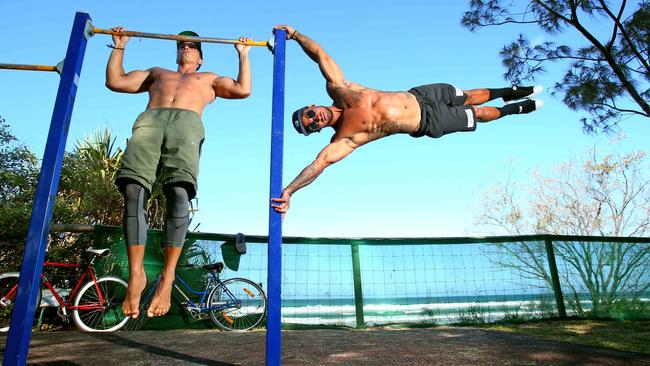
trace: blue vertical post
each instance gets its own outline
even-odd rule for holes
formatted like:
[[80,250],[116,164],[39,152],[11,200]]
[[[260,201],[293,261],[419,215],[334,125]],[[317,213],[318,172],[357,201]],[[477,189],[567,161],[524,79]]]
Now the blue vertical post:
[[84,13],[76,13],[64,63],[41,168],[28,232],[20,274],[18,291],[8,333],[3,362],[4,366],[26,364],[37,298],[40,285],[40,274],[42,270],[47,244],[48,233],[50,229],[51,218],[58,186],[64,151],[88,36],[87,27],[91,20],[89,15]]
[[[282,215],[269,208],[268,260],[268,302],[266,348],[266,365],[281,365],[281,293],[282,271]],[[275,35],[273,74],[272,114],[271,151],[270,188],[270,198],[281,197],[282,187],[283,148],[284,126],[284,99],[285,77],[285,54],[286,30],[274,30]]]

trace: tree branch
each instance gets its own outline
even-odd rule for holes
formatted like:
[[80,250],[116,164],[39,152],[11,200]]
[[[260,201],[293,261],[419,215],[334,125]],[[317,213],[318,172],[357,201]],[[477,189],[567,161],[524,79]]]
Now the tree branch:
[[541,63],[545,61],[551,61],[567,59],[585,61],[600,62],[607,61],[603,58],[592,58],[573,56],[555,56],[542,58],[532,57],[528,57],[514,56],[514,58],[525,61],[535,61]]
[[614,22],[614,26],[610,40],[607,44],[607,48],[609,52],[611,52],[616,39],[617,32],[619,29],[623,30],[620,21],[624,8],[625,8],[626,0],[623,0],[620,8],[618,16],[614,16],[614,15],[608,7],[604,0],[599,0],[600,4],[602,5],[602,9],[605,13],[609,15]]
[[628,45],[636,57],[639,61],[645,68],[646,72],[650,72],[650,64],[644,59],[643,55],[639,52],[627,33],[620,21],[626,4],[626,0],[623,0],[618,16],[615,16],[611,11],[605,4],[604,0],[599,0],[603,7],[603,9],[615,23],[614,33],[607,47],[607,48],[610,53],[615,41],[616,31],[619,28],[621,35]]
[[509,20],[501,21],[502,22],[483,23],[478,23],[477,25],[482,27],[497,26],[508,24],[533,24],[538,23],[538,20],[528,21],[519,21],[512,19]]
[[570,23],[601,52],[614,73],[621,82],[624,88],[641,108],[645,112],[644,116],[650,116],[650,105],[641,96],[636,90],[632,82],[627,77],[617,64],[612,55],[578,20],[575,12],[575,8],[572,8],[573,17],[575,20]]
[[597,105],[601,105],[619,112],[636,114],[642,116],[646,117],[650,117],[650,114],[647,114],[641,111],[626,109],[620,108],[615,106],[615,104],[610,104],[602,102],[598,103],[594,103]]
[[571,24],[571,23],[570,19],[563,15],[559,13],[558,13],[553,9],[546,5],[546,2],[543,0],[534,0],[535,3],[541,6],[556,17],[560,19],[561,19],[567,23]]

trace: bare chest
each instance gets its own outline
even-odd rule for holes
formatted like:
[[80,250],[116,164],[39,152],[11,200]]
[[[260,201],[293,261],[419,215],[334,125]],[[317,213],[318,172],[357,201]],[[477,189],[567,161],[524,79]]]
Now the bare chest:
[[150,100],[147,108],[182,108],[196,111],[200,115],[204,107],[215,99],[215,93],[211,83],[214,79],[214,74],[208,73],[190,73],[186,74],[164,70],[152,74],[154,80],[149,88],[149,94]]
[[173,72],[162,72],[157,75],[152,86],[155,89],[188,89],[197,90],[210,89],[211,81],[208,75],[203,73],[198,73],[184,74]]
[[415,131],[419,124],[419,108],[416,100],[405,93],[382,92],[380,93],[375,93],[362,97],[354,107],[345,108],[343,113],[339,121],[338,132],[348,135],[362,134],[371,140],[398,133],[410,133]]

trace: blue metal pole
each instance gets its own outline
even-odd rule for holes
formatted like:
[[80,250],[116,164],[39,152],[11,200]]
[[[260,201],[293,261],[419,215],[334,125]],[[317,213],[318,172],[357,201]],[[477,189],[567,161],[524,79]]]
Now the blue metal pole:
[[57,190],[68,131],[88,37],[87,28],[91,20],[89,15],[84,13],[76,13],[64,63],[41,168],[21,267],[18,290],[5,349],[3,366],[26,364],[37,298],[40,287],[40,278],[47,246],[47,240]]
[[[268,302],[266,348],[266,364],[275,366],[281,364],[281,292],[282,270],[282,215],[269,208],[268,260]],[[283,143],[284,135],[284,99],[285,77],[285,54],[286,30],[275,30],[275,37],[273,75],[272,116],[271,150],[270,193],[271,198],[280,197],[282,192]]]

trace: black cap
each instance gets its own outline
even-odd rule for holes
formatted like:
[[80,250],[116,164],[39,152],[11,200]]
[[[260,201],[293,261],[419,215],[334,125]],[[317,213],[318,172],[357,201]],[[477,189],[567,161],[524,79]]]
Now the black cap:
[[309,108],[306,106],[295,111],[292,115],[292,119],[293,125],[297,132],[302,134],[306,136],[310,134],[311,132],[306,129],[302,121],[302,116],[304,112],[304,111]]

